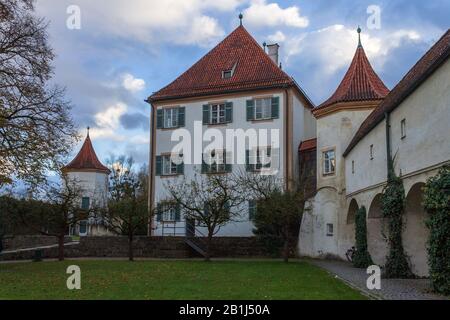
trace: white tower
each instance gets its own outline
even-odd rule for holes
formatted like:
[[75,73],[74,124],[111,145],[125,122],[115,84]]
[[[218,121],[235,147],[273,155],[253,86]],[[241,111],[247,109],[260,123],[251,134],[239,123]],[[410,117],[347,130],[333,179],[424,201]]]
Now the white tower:
[[[99,206],[105,206],[107,201],[108,181],[110,170],[99,161],[92,145],[89,135],[89,126],[87,136],[78,154],[63,170],[67,174],[69,179],[80,184],[83,192],[80,202],[80,206],[87,209],[93,205],[94,203]],[[106,233],[106,229],[102,225],[101,220],[91,217],[87,220],[81,221],[77,226],[73,226],[70,231],[71,235],[90,236],[101,235]]]

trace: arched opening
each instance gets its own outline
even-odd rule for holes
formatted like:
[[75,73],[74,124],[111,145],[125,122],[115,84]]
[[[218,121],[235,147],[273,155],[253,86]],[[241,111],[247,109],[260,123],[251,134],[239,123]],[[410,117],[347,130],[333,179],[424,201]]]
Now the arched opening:
[[406,253],[410,259],[412,272],[418,276],[428,276],[429,271],[428,269],[426,243],[429,236],[429,231],[425,224],[427,214],[422,205],[423,199],[423,191],[424,183],[417,183],[410,190],[406,198],[406,205],[404,217],[403,242],[404,248]]
[[373,260],[377,265],[382,266],[385,264],[387,253],[388,255],[388,246],[386,233],[387,231],[384,227],[384,221],[382,211],[381,201],[382,195],[378,193],[375,197],[370,205],[368,213],[367,227],[368,239],[368,250]]
[[357,212],[359,208],[356,200],[354,199],[352,199],[350,203],[347,215],[347,225],[350,225],[355,223],[355,217]]

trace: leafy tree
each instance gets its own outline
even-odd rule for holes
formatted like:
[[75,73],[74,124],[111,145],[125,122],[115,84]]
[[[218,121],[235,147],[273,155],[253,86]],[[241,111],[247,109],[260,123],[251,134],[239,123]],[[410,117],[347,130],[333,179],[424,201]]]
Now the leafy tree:
[[238,175],[238,184],[241,188],[241,194],[247,199],[252,199],[256,201],[256,210],[253,221],[255,226],[254,233],[271,251],[279,251],[282,247],[282,255],[285,262],[288,262],[290,256],[296,247],[302,218],[305,206],[305,185],[300,183],[295,187],[293,182],[290,190],[285,188],[283,180],[274,175],[263,175],[241,171]]
[[429,179],[424,189],[424,207],[430,215],[426,223],[430,231],[427,249],[428,253],[428,262],[430,269],[430,277],[432,285],[435,291],[443,294],[450,295],[450,166],[442,168],[439,172],[438,175]]
[[45,178],[45,172],[59,168],[62,160],[68,153],[77,134],[69,112],[71,107],[65,96],[65,90],[57,86],[52,86],[48,84],[52,77],[53,70],[51,64],[54,57],[54,53],[48,43],[47,22],[42,18],[37,17],[34,12],[34,0],[1,0],[0,5],[0,168],[0,186],[11,183],[14,176],[29,182],[42,182]]
[[195,221],[207,230],[205,246],[205,260],[209,261],[211,257],[212,245],[212,239],[220,230],[223,226],[232,221],[236,221],[240,218],[239,207],[243,201],[232,175],[210,174],[205,177],[196,174],[193,179],[188,180],[184,177],[173,183],[167,183],[165,186],[169,194],[169,198],[165,201],[168,205],[172,204],[180,207],[186,220],[191,220]]
[[362,207],[356,212],[355,223],[355,229],[356,251],[353,257],[353,265],[357,268],[366,268],[373,264],[371,257],[368,251],[367,240],[367,232],[366,211],[366,207]]
[[112,173],[110,177],[109,199],[107,208],[103,212],[104,221],[109,230],[118,235],[127,235],[129,248],[128,253],[130,261],[134,261],[133,242],[136,235],[146,233],[149,220],[148,197],[148,185],[148,172],[144,167],[137,173],[133,171],[133,159],[122,156],[117,159],[113,158],[109,161]]

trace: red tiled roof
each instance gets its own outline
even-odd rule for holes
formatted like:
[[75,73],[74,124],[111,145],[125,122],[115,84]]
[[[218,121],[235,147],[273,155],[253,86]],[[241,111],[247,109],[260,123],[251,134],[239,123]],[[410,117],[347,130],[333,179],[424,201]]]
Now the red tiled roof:
[[90,171],[96,171],[105,173],[109,174],[110,170],[99,161],[92,145],[90,138],[88,134],[78,154],[68,165],[63,168],[63,170],[68,171],[81,171],[85,170]]
[[305,151],[312,150],[317,148],[317,138],[313,138],[315,139],[306,140],[302,142],[301,143],[299,146],[299,152]]
[[[150,102],[182,98],[218,94],[248,90],[270,88],[282,88],[292,86],[296,87],[305,97],[308,102],[310,102],[292,78],[285,73],[280,67],[275,64],[251,35],[247,31],[243,26],[239,26],[220,43],[190,68],[174,81],[148,98]],[[222,76],[222,72],[233,68],[235,66],[234,73],[231,78],[225,79]]]
[[355,55],[349,68],[343,79],[335,92],[331,97],[316,108],[316,110],[330,106],[336,103],[345,102],[370,101],[383,99],[389,92],[388,88],[384,84],[373,69],[368,59],[362,46],[358,45]]
[[389,94],[385,99],[368,117],[362,124],[344,153],[344,156],[348,155],[353,148],[379,123],[384,119],[384,114],[392,112],[396,108],[426,80],[436,70],[450,57],[450,28],[433,47],[421,58]]

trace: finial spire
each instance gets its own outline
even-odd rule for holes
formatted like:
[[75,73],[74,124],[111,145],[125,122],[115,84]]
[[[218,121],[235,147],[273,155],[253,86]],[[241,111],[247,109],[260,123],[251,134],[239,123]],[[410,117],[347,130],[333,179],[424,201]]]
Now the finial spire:
[[243,22],[242,24],[243,16],[243,15],[241,12],[238,17],[239,17],[240,22],[240,26],[242,26]]
[[357,30],[358,34],[358,47],[362,47],[361,38],[361,32],[362,30],[360,26],[359,25]]
[[90,128],[91,127],[87,126],[87,137],[89,137],[89,134]]

